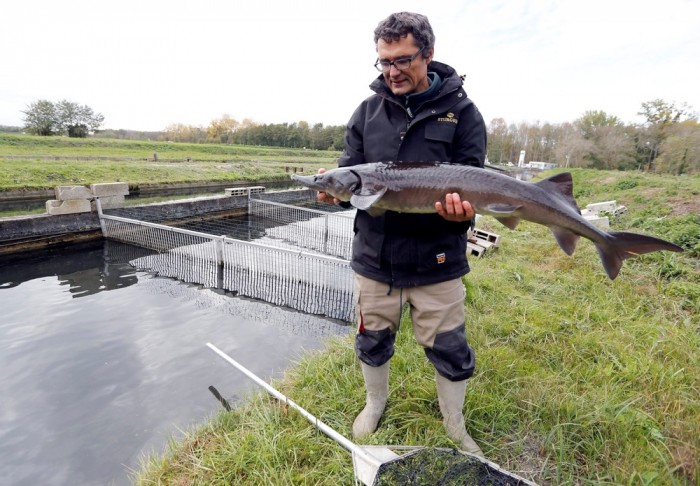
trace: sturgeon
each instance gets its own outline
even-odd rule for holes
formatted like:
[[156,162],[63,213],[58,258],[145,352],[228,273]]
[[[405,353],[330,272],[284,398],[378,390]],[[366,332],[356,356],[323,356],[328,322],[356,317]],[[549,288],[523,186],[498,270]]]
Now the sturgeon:
[[682,252],[682,248],[672,243],[655,237],[627,232],[605,232],[583,218],[574,198],[572,175],[566,171],[534,183],[525,182],[506,175],[476,167],[446,163],[391,163],[377,162],[332,169],[322,173],[308,176],[292,175],[294,181],[310,189],[324,192],[342,201],[348,201],[355,207],[376,217],[388,210],[409,213],[436,213],[435,203],[441,201],[444,207],[446,193],[458,193],[463,201],[469,201],[476,213],[493,217],[510,229],[515,229],[523,219],[549,227],[561,249],[568,255],[573,255],[579,237],[587,238],[595,244],[606,273],[611,280],[616,278],[625,259],[646,253],[663,250]]

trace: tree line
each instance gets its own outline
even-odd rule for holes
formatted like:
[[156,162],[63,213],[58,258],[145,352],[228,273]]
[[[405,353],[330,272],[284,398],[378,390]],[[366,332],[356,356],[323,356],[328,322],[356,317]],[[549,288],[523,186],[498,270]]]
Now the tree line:
[[[588,111],[572,122],[557,124],[534,122],[508,123],[502,118],[494,118],[488,125],[488,159],[493,164],[517,163],[521,151],[525,150],[525,162],[538,161],[555,163],[563,167],[585,167],[622,170],[647,170],[675,174],[700,173],[700,128],[695,111],[685,103],[679,104],[656,99],[642,103],[639,114],[645,121],[640,124],[625,124],[617,117],[602,111]],[[94,113],[89,107],[64,100],[57,103],[41,100],[29,106],[25,113],[25,129],[31,133],[43,135],[87,136],[90,132],[99,137],[157,140],[178,142],[238,144],[321,150],[343,150],[344,126],[325,126],[320,123],[312,125],[305,121],[290,123],[260,124],[246,118],[240,121],[226,114],[214,120],[206,127],[177,123],[169,125],[163,132],[140,132],[129,130],[97,130],[105,117]]]
[[207,128],[181,124],[172,124],[165,128],[164,139],[169,141],[199,143],[216,143],[270,146],[290,148],[304,148],[318,150],[343,150],[345,126],[325,126],[321,123],[311,125],[305,121],[290,123],[266,124],[259,124],[249,119],[245,119],[240,122],[228,115],[224,115],[220,118],[213,120]]
[[584,167],[623,170],[647,170],[675,174],[700,173],[700,126],[693,110],[686,104],[678,105],[659,99],[643,102],[639,114],[646,120],[641,124],[625,124],[618,118],[603,111],[588,111],[575,121],[560,124],[534,123],[509,124],[502,118],[493,119],[488,126],[488,156],[491,163],[517,163],[521,149],[526,151],[526,162],[533,161],[553,162],[563,167]]
[[[693,109],[686,104],[677,104],[658,99],[642,103],[639,114],[645,121],[640,124],[625,124],[617,117],[602,111],[588,111],[572,122],[557,124],[534,122],[508,123],[502,118],[494,118],[488,125],[488,160],[495,164],[517,163],[521,150],[525,150],[525,162],[538,161],[555,163],[562,167],[584,167],[623,170],[648,170],[675,174],[700,173],[700,126]],[[226,114],[204,128],[178,124],[170,125],[165,132],[165,138],[172,141],[206,143],[226,143],[301,148],[342,150],[345,126],[310,125],[306,122],[275,124],[257,124],[248,119],[239,122]]]

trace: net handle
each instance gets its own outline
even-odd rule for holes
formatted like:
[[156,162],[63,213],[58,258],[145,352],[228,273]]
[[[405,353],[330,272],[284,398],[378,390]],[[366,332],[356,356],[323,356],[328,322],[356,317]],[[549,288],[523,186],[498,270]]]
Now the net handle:
[[348,439],[323,422],[270,385],[225,353],[211,343],[205,343],[209,348],[252,380],[281,402],[295,409],[311,423],[329,437],[337,442],[346,449],[363,460],[366,463],[373,467],[378,469],[382,462],[363,448]]

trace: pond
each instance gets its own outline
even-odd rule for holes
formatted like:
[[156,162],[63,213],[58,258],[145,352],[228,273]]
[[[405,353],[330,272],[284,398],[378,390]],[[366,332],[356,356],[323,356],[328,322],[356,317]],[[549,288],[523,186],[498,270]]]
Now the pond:
[[136,271],[126,261],[141,250],[114,242],[102,241],[56,250],[0,257],[0,459],[0,484],[26,485],[103,484],[130,484],[130,470],[138,469],[143,454],[162,452],[169,438],[205,421],[222,407],[214,395],[215,390],[233,404],[256,386],[205,346],[206,341],[213,343],[266,381],[278,375],[305,351],[322,348],[327,337],[346,334],[351,330],[342,323]]

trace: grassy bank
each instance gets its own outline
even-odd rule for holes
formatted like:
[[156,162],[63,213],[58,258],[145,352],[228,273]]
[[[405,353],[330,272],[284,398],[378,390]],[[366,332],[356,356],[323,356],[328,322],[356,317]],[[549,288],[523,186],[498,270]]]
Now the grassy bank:
[[85,185],[102,182],[127,182],[133,186],[148,184],[274,180],[288,178],[285,167],[303,167],[305,171],[317,172],[318,168],[334,164],[339,154],[335,152],[217,144],[195,144],[97,139],[77,139],[62,137],[43,137],[9,134],[0,134],[0,191],[50,189],[58,185]]
[[[473,272],[465,278],[467,289],[468,337],[477,354],[477,373],[470,381],[464,410],[468,428],[489,459],[514,472],[544,484],[700,485],[700,181],[700,177],[669,177],[613,172],[575,170],[576,197],[581,205],[613,199],[630,209],[613,223],[613,228],[648,233],[672,240],[687,249],[683,254],[655,253],[626,262],[618,279],[610,282],[605,275],[592,243],[582,239],[573,258],[563,254],[546,228],[525,222],[514,232],[485,217],[480,225],[504,236],[501,248],[472,261]],[[352,484],[351,455],[296,414],[259,392],[231,412],[222,412],[178,443],[173,441],[163,455],[148,458],[135,479],[136,484],[310,484],[327,485]],[[405,315],[392,365],[390,399],[378,432],[364,443],[454,446],[443,433],[431,367],[413,337]],[[306,356],[274,386],[348,438],[352,421],[364,404],[361,374],[349,338],[331,341],[325,351]],[[221,365],[224,372],[237,373],[235,369]]]

